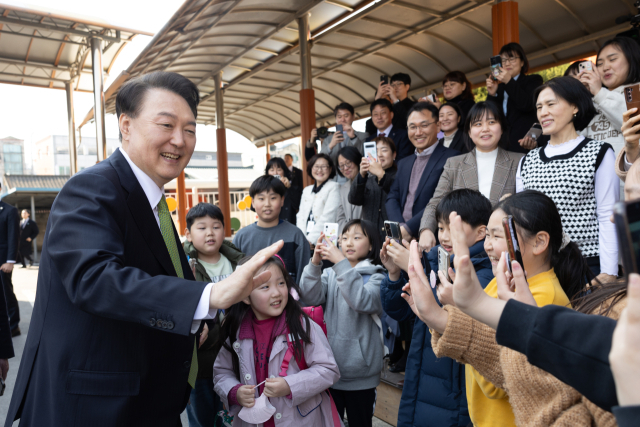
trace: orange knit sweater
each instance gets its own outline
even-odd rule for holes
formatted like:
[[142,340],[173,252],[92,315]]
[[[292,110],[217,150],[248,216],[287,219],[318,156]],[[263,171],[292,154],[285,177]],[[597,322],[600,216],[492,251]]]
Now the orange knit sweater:
[[[593,404],[571,387],[560,381],[550,374],[528,363],[525,355],[498,345],[495,339],[495,330],[463,313],[454,306],[444,306],[449,315],[444,335],[432,330],[432,347],[437,357],[451,357],[459,362],[473,366],[479,373],[496,386],[506,391],[518,426],[548,426],[561,427],[588,426],[611,427],[617,426],[614,416]],[[627,300],[623,300],[612,309],[609,317],[617,319]]]

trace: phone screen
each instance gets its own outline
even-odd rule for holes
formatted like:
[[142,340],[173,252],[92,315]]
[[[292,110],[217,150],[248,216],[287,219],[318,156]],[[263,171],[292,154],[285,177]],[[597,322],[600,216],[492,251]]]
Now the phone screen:
[[450,259],[449,254],[446,250],[439,246],[438,251],[438,270],[442,272],[449,281],[450,279],[448,274],[448,270],[450,265]]
[[532,139],[537,140],[540,136],[542,133],[542,128],[540,124],[536,123],[535,122],[527,134],[527,136],[531,137]]
[[524,270],[522,258],[517,237],[516,228],[513,219],[514,218],[510,215],[505,218],[502,221],[503,226],[507,243],[509,259],[507,261],[507,267],[510,273],[512,273],[511,261],[516,260]]
[[368,158],[370,157],[377,161],[377,152],[376,143],[373,141],[369,142],[365,142],[364,145],[364,157]]
[[631,202],[619,202],[614,205],[614,219],[619,247],[619,252],[621,256],[625,276],[638,272],[638,266],[637,262],[640,258],[640,201],[633,201]]
[[491,73],[494,79],[498,76],[500,72],[499,68],[503,67],[502,66],[502,58],[498,55],[491,57],[490,60]]

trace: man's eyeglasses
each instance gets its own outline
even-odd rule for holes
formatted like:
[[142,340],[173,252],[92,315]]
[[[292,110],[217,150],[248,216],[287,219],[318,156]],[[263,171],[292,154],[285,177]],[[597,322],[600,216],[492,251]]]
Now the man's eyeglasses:
[[396,82],[391,84],[391,87],[395,88],[393,89],[398,88],[404,86],[404,83],[400,82]]
[[349,169],[350,169],[355,165],[353,162],[350,162],[346,163],[337,165],[339,166],[339,170],[343,171]]
[[330,169],[330,166],[326,165],[316,165],[311,169],[314,171],[325,171]]
[[515,64],[517,60],[522,59],[519,57],[501,57],[501,60],[503,64]]
[[419,127],[425,133],[432,124],[436,123],[436,121],[428,123],[424,124],[419,125],[421,126],[410,125],[408,128],[409,132],[416,132]]

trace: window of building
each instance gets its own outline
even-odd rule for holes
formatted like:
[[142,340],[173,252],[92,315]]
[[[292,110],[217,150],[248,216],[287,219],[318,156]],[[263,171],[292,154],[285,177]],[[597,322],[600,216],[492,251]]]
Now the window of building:
[[60,166],[58,167],[59,171],[59,175],[70,175],[70,167],[68,166]]
[[3,147],[4,169],[5,173],[14,174],[23,174],[23,165],[22,148],[20,145],[5,144]]

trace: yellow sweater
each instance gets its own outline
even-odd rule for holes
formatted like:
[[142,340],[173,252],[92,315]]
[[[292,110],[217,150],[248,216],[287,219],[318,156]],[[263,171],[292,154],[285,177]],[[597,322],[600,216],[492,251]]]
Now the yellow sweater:
[[[516,426],[514,415],[506,392],[489,382],[470,365],[465,365],[466,389],[470,417],[475,427],[493,427]],[[530,290],[539,307],[551,304],[566,306],[570,306],[570,302],[560,284],[553,269],[528,278]],[[495,278],[485,287],[485,293],[492,297],[497,299],[497,282]]]

